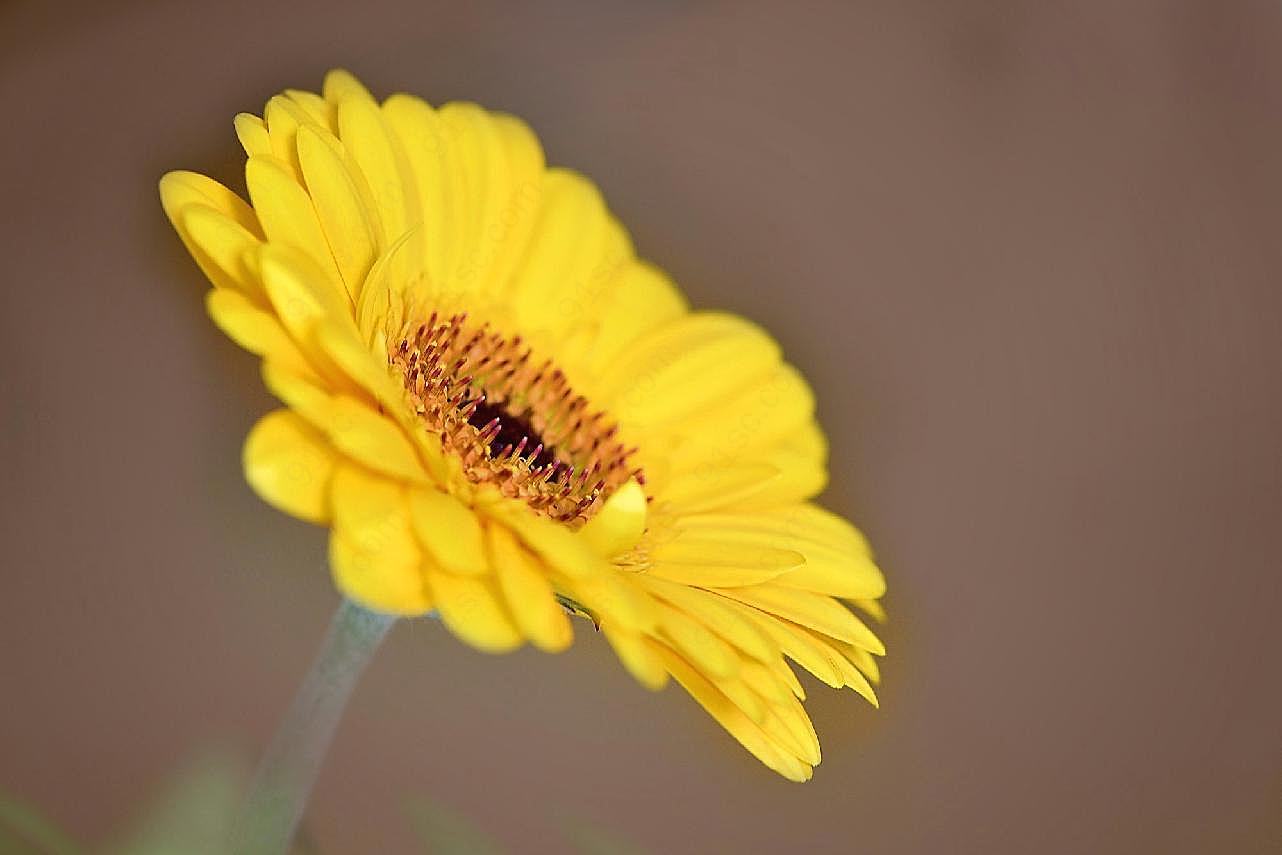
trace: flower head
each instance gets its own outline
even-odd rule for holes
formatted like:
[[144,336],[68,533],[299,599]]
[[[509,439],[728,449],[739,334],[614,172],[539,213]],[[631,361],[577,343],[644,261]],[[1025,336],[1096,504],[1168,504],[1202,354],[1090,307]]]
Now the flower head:
[[884,581],[862,536],[846,521],[809,501],[826,483],[826,442],[814,419],[812,391],[763,330],[730,314],[692,311],[666,274],[641,260],[592,183],[574,172],[546,166],[538,140],[521,120],[462,102],[436,108],[404,94],[379,102],[349,73],[328,74],[321,94],[290,90],[269,100],[262,117],[237,115],[250,203],[203,175],[173,171],[160,182],[163,208],[212,285],[206,305],[217,326],[261,359],[266,385],[285,405],[256,424],[243,449],[246,478],[268,504],[329,528],[331,573],[344,595],[369,609],[406,616],[436,611],[453,634],[484,651],[506,651],[527,642],[554,652],[572,642],[571,614],[591,619],[640,683],[658,689],[672,675],[755,756],[789,779],[807,780],[821,755],[789,658],[832,687],[850,686],[873,703],[881,643],[846,603],[878,617]]

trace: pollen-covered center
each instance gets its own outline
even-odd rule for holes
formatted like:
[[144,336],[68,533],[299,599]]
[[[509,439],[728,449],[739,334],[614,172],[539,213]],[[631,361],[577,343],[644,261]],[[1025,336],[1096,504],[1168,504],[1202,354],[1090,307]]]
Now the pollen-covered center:
[[389,362],[400,374],[425,428],[439,436],[445,451],[460,459],[466,477],[474,483],[495,485],[507,496],[520,499],[546,516],[576,527],[592,517],[611,493],[634,476],[643,482],[640,471],[628,463],[632,452],[619,441],[615,424],[570,387],[564,374],[548,360],[537,360],[519,336],[507,337],[485,325],[470,325],[464,313],[443,318],[434,313],[426,322],[410,326],[389,345]]

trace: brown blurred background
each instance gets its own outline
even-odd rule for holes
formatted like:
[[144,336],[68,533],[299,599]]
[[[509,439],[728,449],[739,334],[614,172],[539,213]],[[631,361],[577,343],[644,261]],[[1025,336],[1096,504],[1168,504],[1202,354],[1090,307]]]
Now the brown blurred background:
[[808,683],[826,757],[812,784],[791,786],[760,767],[675,688],[654,696],[635,686],[591,631],[567,654],[490,657],[465,649],[430,620],[399,626],[360,688],[314,799],[308,829],[322,853],[403,851],[413,845],[404,805],[418,796],[450,806],[522,853],[561,851],[565,818],[593,822],[656,852],[1276,852],[1282,850],[1282,537],[1282,9],[1274,2],[1038,3],[1030,2],[441,4],[425,2],[6,4],[0,7],[2,303],[3,501],[0,523],[0,789],[39,805],[81,838],[101,841],[192,752],[214,740],[256,753],[289,700],[335,605],[320,532],[266,509],[242,483],[238,454],[245,431],[270,406],[253,361],[215,331],[202,312],[203,282],[162,217],[155,187],[163,170],[187,166],[240,184],[231,118],[286,86],[316,88],[327,66],[347,65],[382,95],[401,88],[436,100],[471,99],[527,117],[554,161],[594,175],[644,253],[671,271],[699,307],[724,306],[766,323],[816,384],[834,455],[827,504],[859,521],[878,548],[892,586],[882,710]]

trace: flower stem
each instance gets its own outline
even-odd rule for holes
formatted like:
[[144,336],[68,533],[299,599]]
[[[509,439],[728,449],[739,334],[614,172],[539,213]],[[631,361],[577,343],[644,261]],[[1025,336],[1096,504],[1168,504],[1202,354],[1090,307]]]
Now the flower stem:
[[333,618],[318,655],[262,759],[246,799],[237,834],[235,852],[245,855],[280,855],[287,852],[335,730],[358,679],[395,620],[393,616],[373,613],[344,599]]

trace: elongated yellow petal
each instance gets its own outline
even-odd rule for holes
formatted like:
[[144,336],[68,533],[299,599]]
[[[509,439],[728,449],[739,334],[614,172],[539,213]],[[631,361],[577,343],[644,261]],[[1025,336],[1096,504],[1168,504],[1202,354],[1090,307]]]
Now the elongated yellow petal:
[[246,113],[239,113],[234,120],[235,132],[247,156],[262,155],[273,155],[272,141],[267,128],[263,120],[257,116]]
[[306,254],[328,279],[341,284],[341,277],[329,248],[323,229],[307,193],[294,177],[291,167],[274,157],[262,155],[250,156],[246,164],[246,181],[254,207],[269,242],[296,249]]
[[492,580],[472,575],[460,575],[437,569],[429,574],[430,589],[442,620],[451,631],[471,645],[488,652],[506,652],[520,645],[524,639],[508,613]]
[[613,557],[633,548],[640,539],[645,529],[647,514],[647,499],[643,490],[636,480],[632,479],[617,490],[602,506],[597,513],[580,531],[580,536],[599,554],[605,557]]
[[422,228],[411,239],[419,244],[416,252],[422,259],[433,281],[440,283],[448,281],[457,267],[457,260],[463,248],[463,232],[467,221],[459,213],[465,202],[467,193],[463,170],[454,167],[458,154],[437,111],[420,99],[398,93],[387,99],[382,108],[385,119],[405,153],[408,170],[423,218]]
[[742,509],[767,509],[800,503],[815,496],[827,485],[826,440],[817,424],[812,422],[796,430],[788,443],[760,451],[756,456],[764,464],[772,467],[780,472],[780,476],[762,484],[760,489],[745,495],[738,501]]
[[672,467],[676,472],[697,471],[700,466],[708,464],[750,463],[760,459],[762,450],[784,442],[811,420],[814,407],[813,395],[807,383],[792,366],[780,364],[718,406],[703,407],[688,413],[680,420],[661,426],[657,432],[659,441],[671,448]]
[[880,682],[880,669],[875,657],[867,651],[849,644],[834,639],[831,644],[844,654],[867,679],[872,686],[877,686]]
[[762,539],[753,540],[749,535],[739,538],[718,535],[714,532],[700,532],[682,531],[672,540],[653,549],[653,556],[656,562],[669,562],[681,564],[738,568],[746,572],[762,574],[762,581],[801,566],[806,558],[797,551],[769,544]]
[[410,505],[414,529],[420,541],[440,566],[451,573],[467,575],[486,574],[492,571],[485,552],[483,529],[476,513],[452,496],[433,488],[423,488],[410,491]]
[[286,165],[296,180],[301,178],[301,172],[296,144],[296,135],[301,124],[310,121],[302,109],[289,98],[277,95],[270,99],[265,108],[263,118],[269,134],[273,154],[278,161]]
[[346,597],[371,610],[384,613],[411,616],[426,614],[433,609],[433,603],[428,596],[420,568],[413,562],[409,553],[387,550],[372,549],[366,544],[355,543],[337,529],[330,532],[329,559],[335,584]]
[[364,97],[372,100],[372,96],[364,85],[353,75],[345,69],[333,69],[326,73],[322,87],[322,94],[325,101],[336,106],[346,97]]
[[336,464],[335,454],[321,435],[295,414],[287,410],[278,410],[263,417],[249,434],[244,447],[243,458],[246,479],[253,489],[268,503],[289,514],[311,522],[324,523],[330,518],[329,488]]
[[373,470],[414,483],[427,483],[429,479],[415,448],[400,427],[384,416],[377,413],[364,403],[340,394],[332,399],[328,434],[335,447]]
[[886,651],[878,638],[848,609],[832,598],[805,591],[795,590],[773,585],[762,585],[749,588],[721,589],[719,593],[761,610],[795,622],[856,645],[879,655]]
[[723,639],[741,650],[746,654],[761,661],[768,661],[777,655],[777,647],[773,646],[763,633],[716,594],[683,584],[674,583],[645,574],[639,574],[636,578],[637,584],[686,613]]
[[670,503],[685,513],[696,513],[734,506],[754,498],[769,488],[772,483],[784,479],[785,473],[777,467],[766,463],[723,463],[711,461],[676,480],[661,482],[656,477],[654,487],[658,500]]
[[336,149],[337,139],[327,140],[322,136],[325,132],[314,127],[304,126],[298,130],[297,147],[301,169],[330,249],[338,267],[348,294],[355,301],[378,254],[379,241],[377,223],[372,220],[354,180]]
[[523,322],[533,329],[565,330],[593,315],[594,292],[606,288],[631,260],[632,252],[625,232],[608,214],[598,190],[582,176],[565,170],[553,169],[547,171],[542,187],[542,205],[530,239],[527,253],[516,271],[512,286],[512,294]]
[[858,608],[862,610],[878,623],[885,623],[887,619],[887,615],[883,606],[875,600],[862,598],[854,598],[849,601]]
[[334,524],[329,554],[336,582],[349,597],[375,610],[399,614],[420,614],[432,608],[423,572],[423,555],[411,530],[405,491],[399,483],[376,475],[354,465],[342,464],[334,473],[330,492]]
[[782,703],[794,697],[790,689],[790,683],[781,678],[777,672],[770,666],[761,661],[748,660],[741,663],[739,675],[746,684],[772,705]]
[[768,713],[762,724],[763,730],[785,745],[803,761],[813,766],[818,765],[822,759],[818,737],[813,725],[801,704],[794,698],[789,696],[782,703],[770,705]]
[[548,652],[556,652],[567,648],[573,639],[573,630],[563,607],[558,603],[545,575],[532,558],[505,527],[494,525],[487,527],[487,540],[491,561],[508,608],[521,632],[535,645]]
[[609,366],[630,344],[643,334],[688,312],[688,303],[667,275],[653,265],[635,259],[623,269],[608,291],[600,296],[604,307],[600,312],[599,326],[591,356],[598,366]]
[[342,301],[346,299],[315,265],[309,257],[287,246],[267,244],[260,247],[256,255],[261,278],[268,297],[285,326],[298,342],[310,341],[312,330],[317,324],[331,318],[346,315],[349,311]]
[[384,230],[384,243],[389,244],[397,240],[413,225],[422,220],[416,197],[408,193],[409,177],[403,170],[401,154],[394,145],[377,104],[368,94],[347,93],[338,102],[339,137],[363,174],[378,209],[379,220]]
[[602,625],[607,623],[635,631],[649,631],[655,626],[656,618],[654,603],[638,591],[627,576],[611,569],[578,577],[559,576],[554,579],[558,589],[589,610]]
[[297,374],[308,377],[312,372],[310,364],[281,325],[276,315],[261,308],[240,293],[229,289],[214,289],[207,293],[205,302],[208,313],[218,327],[241,347]]
[[657,651],[672,675],[699,703],[712,716],[747,749],[767,766],[790,780],[799,782],[809,780],[813,773],[812,767],[788,751],[749,719],[744,712],[701,674],[678,656],[660,645],[656,645]]
[[719,678],[730,677],[737,673],[739,661],[733,649],[725,642],[700,623],[687,615],[679,609],[666,604],[657,610],[657,625],[660,633],[669,645],[676,649],[689,661],[707,675]]
[[523,121],[512,116],[501,114],[489,114],[491,125],[504,160],[503,181],[494,195],[499,205],[489,213],[484,238],[492,242],[494,248],[483,257],[484,273],[481,287],[487,291],[502,292],[512,281],[514,272],[524,256],[534,229],[543,199],[544,154],[537,137]]
[[783,585],[840,597],[879,597],[885,592],[884,577],[872,560],[862,540],[848,532],[839,532],[833,525],[826,529],[817,529],[812,509],[803,504],[766,511],[744,512],[723,512],[683,516],[680,523],[685,534],[713,541],[720,540],[737,543],[746,548],[757,546],[769,549],[787,549],[805,557],[803,562],[774,578]]
[[191,241],[210,263],[217,266],[221,279],[225,276],[228,284],[257,302],[264,302],[266,298],[262,285],[246,262],[247,255],[260,244],[259,239],[233,219],[211,207],[203,204],[194,204],[185,208],[181,215],[183,225]]
[[779,361],[779,347],[757,327],[733,315],[711,312],[699,312],[681,316],[639,338],[611,365],[600,381],[606,404],[617,418],[643,426],[657,423],[685,408],[712,401],[769,372]]
[[[831,651],[819,643],[809,633],[797,631],[798,627],[767,613],[734,600],[727,600],[742,616],[751,621],[777,645],[782,652],[824,683],[837,689],[845,685],[841,669]],[[792,675],[790,682],[797,697],[804,697],[800,684],[795,682],[795,677],[785,664],[776,672],[786,680]]]
[[297,372],[273,360],[265,359],[261,370],[266,387],[293,411],[305,419],[315,428],[326,435],[330,430],[333,413],[333,396],[322,380],[313,375]]
[[163,208],[185,246],[206,276],[216,287],[243,290],[243,286],[233,272],[228,272],[194,241],[188,231],[185,215],[194,206],[205,206],[222,213],[256,237],[261,235],[254,211],[229,190],[211,179],[191,172],[176,171],[168,173],[161,179],[159,187]]
[[205,204],[227,215],[258,238],[263,234],[256,211],[231,190],[206,176],[182,170],[170,172],[163,176],[159,186],[163,209],[170,220],[177,225],[177,216],[187,206],[193,204]]
[[503,502],[488,509],[492,516],[511,527],[525,545],[542,558],[554,569],[572,578],[581,578],[606,568],[603,558],[594,551],[586,539],[546,518],[532,513],[524,505]]
[[329,131],[334,132],[336,125],[335,110],[319,95],[315,93],[296,89],[288,89],[285,94],[306,113],[310,121]]
[[668,681],[668,672],[660,656],[656,653],[653,645],[642,635],[629,629],[616,626],[608,622],[602,622],[600,629],[620,660],[637,681],[647,688],[656,691],[664,687]]

